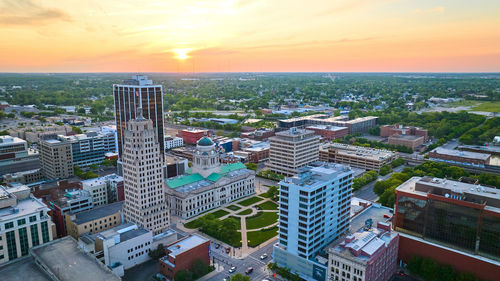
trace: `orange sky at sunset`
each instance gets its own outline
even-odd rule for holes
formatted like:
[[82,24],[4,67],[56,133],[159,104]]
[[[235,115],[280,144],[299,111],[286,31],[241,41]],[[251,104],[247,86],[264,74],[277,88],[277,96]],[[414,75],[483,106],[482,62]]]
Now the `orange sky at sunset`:
[[420,1],[400,0],[311,0],[307,1],[283,0],[218,0],[196,1],[192,0],[158,1],[110,0],[103,1],[82,0],[0,0],[0,72],[212,72],[251,71],[333,71],[400,71],[431,72],[446,71],[469,72],[500,72],[500,1],[424,0]]

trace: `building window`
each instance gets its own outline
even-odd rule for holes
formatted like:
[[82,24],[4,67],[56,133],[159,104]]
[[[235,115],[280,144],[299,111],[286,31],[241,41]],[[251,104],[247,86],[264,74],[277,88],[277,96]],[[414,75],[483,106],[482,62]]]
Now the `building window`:
[[6,237],[8,254],[9,260],[11,260],[17,258],[17,252],[15,236],[14,230],[6,233]]
[[13,222],[9,222],[5,224],[5,229],[9,229],[14,227],[14,223]]
[[31,225],[30,228],[32,244],[34,246],[38,246],[40,244],[39,241],[38,229],[37,225]]
[[20,241],[21,251],[22,256],[28,255],[29,246],[28,241],[27,230],[24,226],[24,228],[20,228],[18,231]]
[[22,218],[24,219],[19,219],[17,222],[19,227],[19,225],[24,225],[26,223],[26,219]]
[[41,227],[42,231],[42,235],[43,243],[46,243],[50,241],[49,235],[48,226],[47,222],[42,222]]
[[35,222],[36,220],[36,216],[31,216],[29,219],[30,222]]

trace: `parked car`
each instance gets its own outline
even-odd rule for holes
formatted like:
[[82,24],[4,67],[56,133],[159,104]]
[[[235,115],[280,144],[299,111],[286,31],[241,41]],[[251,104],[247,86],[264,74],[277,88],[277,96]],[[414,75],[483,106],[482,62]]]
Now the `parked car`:
[[263,260],[267,258],[268,257],[267,253],[265,253],[259,257],[261,258],[259,259]]
[[230,247],[226,248],[226,253],[229,254],[230,252],[230,248],[228,248]]
[[220,248],[220,244],[215,244],[215,248],[218,249]]
[[236,271],[236,267],[232,266],[234,267],[232,267],[229,269],[229,273],[232,273]]
[[245,271],[245,275],[246,273],[247,275],[252,273],[253,271],[253,267],[250,267]]

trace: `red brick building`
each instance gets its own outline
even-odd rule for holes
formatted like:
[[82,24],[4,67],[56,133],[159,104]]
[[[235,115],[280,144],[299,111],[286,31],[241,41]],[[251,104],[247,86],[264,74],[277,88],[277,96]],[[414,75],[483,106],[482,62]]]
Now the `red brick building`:
[[428,257],[440,263],[448,264],[458,271],[471,273],[483,280],[497,280],[500,275],[500,232],[498,226],[500,222],[500,194],[497,189],[445,179],[426,177],[413,177],[395,189],[396,196],[394,212],[394,229],[400,232],[399,253],[399,259],[406,263],[414,256]]
[[183,129],[185,130],[180,130],[177,135],[177,136],[182,138],[185,145],[186,144],[195,145],[197,141],[203,137],[206,133],[208,137],[209,135],[209,131],[205,130],[197,129]]
[[210,264],[209,252],[210,248],[210,241],[195,234],[182,239],[166,247],[166,256],[165,256],[159,260],[159,272],[170,280],[174,280],[176,273],[182,270],[192,270],[195,261],[199,259],[203,261],[206,265]]
[[423,145],[425,141],[425,140],[423,136],[408,135],[401,135],[395,134],[397,135],[393,135],[388,138],[388,144],[393,145],[401,145],[412,149],[413,150],[417,150],[418,147]]
[[428,137],[428,130],[417,127],[409,126],[405,127],[401,125],[397,124],[393,125],[384,125],[380,127],[380,136],[383,137],[389,137],[395,135],[405,135],[422,136],[424,137],[424,141],[427,141]]
[[320,135],[323,139],[327,140],[331,140],[345,137],[349,132],[349,128],[347,127],[342,127],[327,125],[317,125],[313,126],[309,126],[305,129],[309,130],[314,131],[316,135]]

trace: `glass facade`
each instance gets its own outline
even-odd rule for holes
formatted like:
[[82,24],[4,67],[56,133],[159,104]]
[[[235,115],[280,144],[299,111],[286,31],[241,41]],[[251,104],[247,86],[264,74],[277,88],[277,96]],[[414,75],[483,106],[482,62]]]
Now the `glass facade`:
[[117,126],[118,150],[120,157],[122,155],[126,124],[130,120],[136,118],[135,114],[138,107],[142,106],[142,114],[144,118],[152,120],[153,126],[157,131],[157,135],[161,153],[163,154],[165,149],[163,119],[162,89],[160,86],[152,85],[145,86],[123,85],[114,85],[115,115]]
[[11,260],[17,258],[17,249],[15,236],[15,232],[14,231],[10,231],[6,233],[6,237],[8,256],[10,261]]
[[42,237],[43,243],[46,243],[50,241],[49,233],[48,229],[48,225],[47,222],[43,222],[41,223]]
[[36,246],[40,245],[39,238],[38,228],[36,224],[30,226],[31,238],[33,247]]
[[485,256],[492,258],[496,257],[496,258],[500,257],[500,218],[489,214],[485,214],[482,219],[479,248],[479,252]]
[[453,202],[449,202],[431,199],[418,199],[405,196],[398,196],[397,201],[397,208],[395,220],[395,229],[407,233],[454,248],[498,260],[500,257],[500,218],[494,216],[484,212],[483,210],[457,204]]
[[28,255],[29,249],[28,237],[27,233],[27,229],[25,227],[23,228],[18,229],[18,232],[20,241],[21,253],[22,256]]

